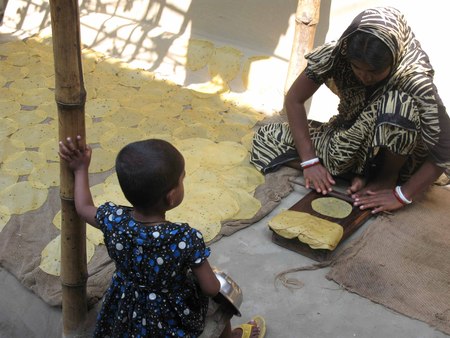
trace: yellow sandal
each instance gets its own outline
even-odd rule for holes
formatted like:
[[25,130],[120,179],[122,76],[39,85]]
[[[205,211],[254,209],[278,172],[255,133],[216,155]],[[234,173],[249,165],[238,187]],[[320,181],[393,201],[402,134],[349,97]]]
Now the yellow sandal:
[[242,329],[242,338],[250,338],[251,336],[252,329],[255,325],[256,326],[260,329],[260,332],[258,338],[262,338],[265,336],[266,330],[266,326],[264,318],[260,316],[255,316],[251,319],[255,324],[244,323],[244,324],[239,325],[238,328]]

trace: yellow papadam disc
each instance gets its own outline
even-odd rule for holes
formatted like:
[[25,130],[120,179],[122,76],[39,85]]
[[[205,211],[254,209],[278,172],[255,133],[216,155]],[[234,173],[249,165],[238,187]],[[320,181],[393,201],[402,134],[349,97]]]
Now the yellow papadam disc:
[[1,176],[0,185],[0,191],[1,191],[7,187],[16,183],[17,183],[19,176],[18,174],[12,172],[8,172],[4,170],[0,169],[0,178]]
[[135,87],[139,87],[148,82],[154,79],[154,75],[152,72],[146,71],[142,69],[124,68],[123,67],[117,72],[118,81],[121,85]]
[[250,219],[254,217],[261,207],[261,202],[245,190],[237,187],[230,189],[232,193],[239,206],[239,210],[236,214],[231,217],[231,219],[241,220],[242,219]]
[[106,134],[116,133],[118,126],[116,126],[113,122],[101,120],[103,121],[91,123],[91,127],[87,128],[86,129],[86,140],[91,144],[96,143],[100,143],[101,139]]
[[222,141],[224,142],[215,143],[204,150],[208,155],[205,159],[204,163],[206,167],[207,166],[229,167],[238,165],[242,163],[248,154],[247,150],[243,145],[236,142],[228,141]]
[[20,175],[26,175],[30,174],[33,169],[40,169],[46,166],[46,160],[44,155],[38,152],[34,151],[20,151],[22,152],[15,153],[5,159],[2,169],[8,172],[14,173]]
[[0,119],[5,118],[9,118],[7,117],[13,118],[17,115],[19,115],[21,110],[21,105],[18,103],[14,101],[1,101],[0,99]]
[[17,131],[19,127],[17,122],[10,118],[0,118],[0,140],[4,139],[8,136],[12,134]]
[[139,109],[139,110],[145,117],[150,118],[156,117],[173,118],[178,118],[181,114],[185,107],[177,103],[169,102],[165,102],[163,103],[155,103],[147,105]]
[[120,107],[119,101],[115,99],[106,99],[99,98],[90,100],[86,101],[86,106],[85,111],[93,118],[103,117],[112,114],[117,113]]
[[107,116],[103,118],[103,122],[110,122],[117,126],[124,127],[134,127],[138,126],[140,122],[144,120],[146,116],[136,109],[125,107],[120,108],[118,113]]
[[200,164],[204,163],[206,157],[212,155],[205,151],[216,144],[213,141],[205,138],[188,138],[190,139],[177,140],[174,144],[177,149],[182,153],[186,161],[198,162],[199,166]]
[[47,117],[47,115],[45,111],[41,110],[33,110],[29,111],[27,110],[23,110],[18,113],[14,115],[14,119],[18,122],[19,128],[22,128],[38,124],[44,121]]
[[[57,237],[47,244],[47,245],[43,250],[41,254],[41,262],[39,266],[40,269],[48,274],[56,276],[60,276],[61,266],[61,235],[58,235]],[[93,256],[95,252],[95,246],[92,242],[87,239],[86,242],[86,249],[87,263],[89,263]]]
[[184,110],[180,116],[181,119],[187,124],[198,123],[202,123],[211,127],[218,124],[222,123],[222,116],[217,112],[208,108],[197,108],[199,109]]
[[22,181],[9,186],[0,192],[0,207],[6,208],[1,210],[8,215],[16,214],[22,214],[26,212],[40,208],[47,199],[48,191],[47,189],[41,189],[33,187],[30,182]]
[[6,215],[0,212],[0,232],[1,232],[9,221],[11,217],[10,215]]
[[[23,79],[28,74],[29,70],[27,67],[20,67],[8,64],[4,62],[0,62],[0,73],[8,82],[11,81],[15,81],[19,79]],[[3,44],[2,47],[3,49]]]
[[116,158],[116,152],[109,151],[102,148],[94,148],[92,156],[91,164],[89,167],[90,172],[95,173],[108,171],[110,169],[114,167]]
[[311,206],[313,210],[322,215],[341,219],[345,218],[351,214],[353,207],[350,203],[334,197],[323,197],[315,199],[311,202]]
[[220,174],[222,183],[230,188],[238,187],[247,191],[248,192],[253,192],[259,185],[263,184],[265,180],[263,175],[253,167],[236,166],[225,171]]
[[251,130],[249,127],[239,124],[224,123],[224,124],[213,126],[215,138],[213,139],[218,142],[229,141],[240,142],[243,136],[244,136]]
[[196,71],[206,66],[209,61],[214,49],[214,45],[212,42],[204,40],[190,39],[188,43],[186,58],[186,68],[192,71]]
[[223,83],[222,81],[213,82],[215,81],[204,82],[206,83],[192,84],[187,87],[187,88],[191,89],[193,94],[198,97],[202,98],[206,98],[211,96],[217,94],[229,91],[230,89],[227,83]]
[[39,105],[38,109],[43,111],[46,113],[47,117],[50,117],[54,119],[57,119],[58,114],[57,110],[57,106],[55,102],[50,102],[43,104]]
[[161,98],[166,97],[170,93],[177,90],[177,86],[169,81],[155,79],[155,80],[151,81],[148,83],[142,84],[139,90],[139,97],[148,97],[150,102],[162,102]]
[[232,47],[228,46],[223,47],[215,48],[208,65],[208,71],[212,79],[213,78],[218,75],[224,82],[228,82],[232,80],[236,77],[240,70],[241,66],[241,59],[243,55],[241,51]]
[[248,114],[243,110],[235,108],[229,108],[221,113],[223,121],[227,124],[238,124],[246,127],[250,129],[260,120],[253,114],[252,113]]
[[28,177],[28,180],[32,186],[39,188],[47,189],[51,187],[59,186],[60,180],[60,167],[59,163],[54,162],[52,163],[47,163],[44,167],[40,168],[34,168]]
[[132,142],[139,141],[145,138],[145,132],[138,128],[131,128],[121,127],[112,132],[106,130],[105,133],[100,139],[100,143],[103,149],[107,149],[114,152],[117,152],[123,148],[123,147]]
[[10,87],[22,90],[25,96],[26,92],[32,89],[41,88],[47,88],[48,90],[48,87],[52,86],[52,81],[48,77],[41,75],[35,75],[28,77],[20,79],[20,78],[16,79],[15,81],[11,83]]
[[7,101],[12,101],[17,100],[21,95],[22,97],[23,92],[22,90],[8,87],[1,87],[0,90],[0,102]]
[[119,84],[115,82],[110,82],[105,85],[97,86],[93,88],[88,87],[88,91],[95,90],[95,95],[92,95],[89,99],[110,97],[118,99],[120,105],[123,107],[121,103],[123,98],[131,98],[135,96],[138,92],[135,88],[131,87],[127,87]]
[[[51,59],[50,56],[41,57],[41,61],[34,66],[35,67],[30,67],[29,71],[28,76],[41,76],[49,78],[50,77],[54,76],[54,67],[52,55],[51,54]],[[46,84],[52,87],[54,87],[55,86],[50,84],[52,83],[46,81]],[[84,69],[84,65],[83,63],[83,67]]]
[[187,223],[193,228],[198,230],[202,233],[205,243],[210,241],[219,234],[221,227],[220,217],[216,215],[208,213],[202,210],[191,208],[183,204],[174,209],[170,210],[166,213],[166,218],[172,222],[180,222]]
[[34,88],[24,91],[23,95],[18,99],[19,103],[25,106],[37,106],[51,102],[55,100],[55,95],[53,91],[45,87],[46,88]]
[[55,125],[49,124],[36,124],[38,125],[29,126],[21,129],[15,132],[11,137],[12,140],[17,140],[23,142],[27,148],[32,148],[39,147],[39,145],[45,142],[49,139],[57,137],[57,131]]
[[44,155],[47,161],[51,161],[58,162],[60,161],[59,154],[58,156],[59,147],[57,139],[53,138],[50,139],[42,143],[39,147],[38,152]]
[[252,131],[246,134],[241,138],[240,143],[250,152],[253,146],[253,142],[254,132]]
[[163,134],[168,133],[172,134],[174,130],[185,126],[185,123],[177,119],[163,116],[153,116],[146,118],[139,123],[138,128],[147,134],[145,135]]
[[309,245],[312,249],[323,249],[334,250],[341,239],[343,234],[343,227],[336,223],[311,215],[307,213],[289,210],[286,210],[281,212],[277,215],[270,219],[268,224],[271,229],[281,236],[289,239],[297,237],[302,242]]
[[4,139],[0,139],[0,162],[2,162],[7,158],[18,152],[25,150],[25,146],[23,142],[19,140],[12,140],[9,138],[2,138]]
[[22,51],[27,48],[27,47],[24,41],[20,40],[14,40],[16,41],[12,41],[6,42],[1,44],[0,55],[7,56],[14,53]]
[[213,129],[202,123],[195,123],[187,125],[176,128],[173,132],[173,136],[182,139],[197,137],[206,138],[213,138]]
[[30,66],[30,68],[35,66],[35,64],[39,62],[39,58],[37,55],[33,54],[28,51],[27,52],[21,51],[18,51],[10,53],[4,62],[5,62],[12,65],[21,67],[22,66]]

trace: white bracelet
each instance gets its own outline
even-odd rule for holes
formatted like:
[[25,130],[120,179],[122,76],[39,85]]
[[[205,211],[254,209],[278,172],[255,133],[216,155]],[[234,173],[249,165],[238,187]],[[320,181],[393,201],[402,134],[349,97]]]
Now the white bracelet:
[[300,163],[300,166],[303,168],[311,166],[316,164],[320,162],[319,158],[316,157],[311,159]]
[[407,198],[402,192],[401,187],[402,186],[396,186],[395,189],[395,191],[400,199],[406,204],[411,204],[412,202],[412,200]]

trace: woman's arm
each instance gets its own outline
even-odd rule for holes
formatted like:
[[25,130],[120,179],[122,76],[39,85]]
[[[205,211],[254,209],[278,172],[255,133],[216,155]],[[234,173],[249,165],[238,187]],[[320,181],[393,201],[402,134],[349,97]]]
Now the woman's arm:
[[202,263],[192,268],[192,272],[196,277],[200,285],[201,290],[206,296],[210,297],[214,297],[219,293],[220,289],[220,283],[213,271],[207,259],[205,259]]
[[[312,159],[316,157],[316,153],[310,137],[305,106],[305,102],[317,91],[320,86],[306,76],[305,72],[302,72],[294,82],[285,96],[285,107],[290,127],[299,156],[302,162]],[[317,192],[325,193],[332,190],[332,186],[335,182],[327,170],[320,164],[318,164],[303,170],[303,174],[305,179],[305,184],[308,189],[312,183]]]
[[[413,200],[422,193],[435,182],[438,177],[444,172],[444,169],[440,167],[428,160],[411,177],[406,183],[401,186],[401,191],[406,198],[410,200]],[[404,206],[395,195],[392,189],[384,189],[379,191],[368,191],[368,195],[359,197],[355,200],[355,206],[358,206],[362,209],[372,209],[373,214],[384,211],[392,211],[400,208]]]

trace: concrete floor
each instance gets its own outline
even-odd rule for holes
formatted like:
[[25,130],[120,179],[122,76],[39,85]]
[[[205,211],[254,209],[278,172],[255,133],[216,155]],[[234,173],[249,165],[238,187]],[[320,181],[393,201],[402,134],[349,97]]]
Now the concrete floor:
[[[439,338],[448,336],[435,330],[423,322],[411,319],[342,289],[335,283],[324,278],[329,268],[292,274],[305,284],[302,288],[293,290],[273,282],[277,273],[286,269],[313,264],[312,260],[272,243],[267,221],[282,209],[288,208],[300,199],[307,191],[297,186],[295,191],[285,198],[273,212],[257,223],[211,245],[212,253],[210,262],[228,273],[243,288],[244,300],[241,308],[242,318],[233,318],[234,325],[250,319],[252,315],[258,314],[265,317],[268,329],[267,338],[292,338],[353,337],[384,338],[388,337],[409,338]],[[1,300],[0,323],[0,337],[10,338],[21,337],[61,337],[61,313],[59,309],[50,307],[29,291],[20,285],[16,279],[3,269],[0,269],[0,296]],[[38,31],[48,30],[48,22],[42,17],[43,13],[36,6],[35,13],[28,13],[22,27],[8,25],[14,21],[16,9],[8,8],[0,37],[6,40],[11,33],[22,37]],[[117,53],[117,49],[112,50],[114,35],[91,41],[87,34],[102,23],[105,31],[116,24],[108,17],[109,27],[102,20],[106,14],[89,9],[89,2],[84,2],[82,36],[99,50],[105,52]],[[182,83],[199,82],[204,74],[186,74],[175,49],[181,36],[176,36],[171,47],[166,49],[166,55],[155,70]],[[282,64],[280,72],[285,71],[290,51],[289,43],[292,39],[293,30],[291,25],[279,33],[281,37],[277,45],[269,48],[247,44],[242,41],[234,41],[247,54],[274,53]],[[225,5],[219,1],[208,2],[196,1],[212,11],[200,15],[191,13],[192,17],[209,19],[215,5],[220,7],[216,13],[218,26],[220,22],[230,18],[230,7],[241,2],[229,0]],[[284,19],[292,23],[292,15],[295,11],[297,0],[280,0],[276,4],[291,16]],[[129,61],[156,61],[152,51],[128,57]],[[353,17],[355,2],[347,1],[339,8],[353,13],[346,18]],[[279,107],[282,90],[278,90],[271,106],[275,110]],[[359,8],[383,3],[381,1],[360,1]],[[122,16],[122,28],[129,22],[131,29],[137,24]],[[213,30],[202,36],[193,30],[192,36],[207,37],[218,33]],[[322,6],[333,13],[331,1],[323,1]],[[17,0],[8,4],[19,7],[28,2]],[[348,240],[358,237],[370,221]],[[231,35],[236,25],[228,23]],[[225,38],[220,41],[227,44],[232,40]],[[264,28],[264,22],[255,30]],[[282,87],[283,83],[276,82],[277,86]],[[264,1],[264,5],[269,5],[270,1]],[[29,325],[39,321],[37,326]],[[178,1],[167,1],[174,4]]]
[[[354,337],[373,338],[443,338],[448,336],[434,329],[425,323],[404,316],[362,297],[342,289],[335,282],[325,279],[328,268],[291,274],[289,277],[296,278],[304,284],[300,289],[288,289],[279,282],[275,283],[275,275],[287,269],[314,264],[315,261],[272,243],[270,231],[267,226],[267,221],[283,209],[292,206],[307,192],[304,188],[296,188],[273,212],[257,223],[211,245],[212,254],[209,262],[227,273],[239,284],[243,291],[244,298],[241,308],[242,317],[233,317],[232,324],[236,325],[249,320],[253,315],[260,314],[267,320],[267,338],[323,338],[327,337],[340,338]],[[62,319],[61,310],[49,306],[23,286],[5,270],[0,269],[0,297],[2,304],[0,315],[0,338],[42,337],[61,337]],[[370,223],[370,220],[347,241],[355,240]],[[90,321],[95,318],[95,310],[90,313]]]

